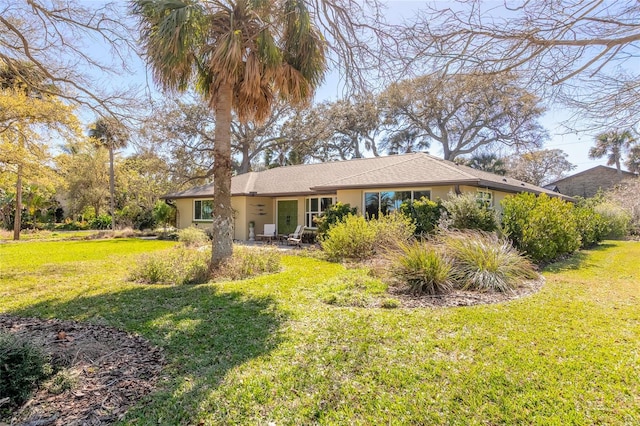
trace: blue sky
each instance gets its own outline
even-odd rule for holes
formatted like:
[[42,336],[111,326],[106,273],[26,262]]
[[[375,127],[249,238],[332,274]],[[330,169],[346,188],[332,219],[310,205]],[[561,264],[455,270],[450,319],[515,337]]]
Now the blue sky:
[[[588,158],[588,150],[593,144],[595,134],[588,132],[569,132],[563,123],[571,117],[571,112],[566,110],[562,105],[551,105],[549,110],[540,121],[551,137],[544,148],[556,148],[561,149],[569,155],[568,160],[577,167],[572,173],[578,172],[602,164],[606,164],[606,159],[592,160]],[[388,8],[387,19],[399,22],[404,17],[411,17],[414,13],[415,8],[419,7],[425,3],[418,1],[388,0]],[[325,100],[336,100],[342,93],[337,72],[333,71],[328,73],[323,86],[318,89],[316,96],[316,103]],[[140,84],[149,84],[152,92],[156,92],[151,77],[147,75],[145,66],[141,63],[133,67],[136,74],[122,79]],[[430,152],[435,155],[441,155],[435,144]],[[575,125],[579,129],[581,124],[579,120]],[[113,81],[115,86],[119,86],[118,81]]]

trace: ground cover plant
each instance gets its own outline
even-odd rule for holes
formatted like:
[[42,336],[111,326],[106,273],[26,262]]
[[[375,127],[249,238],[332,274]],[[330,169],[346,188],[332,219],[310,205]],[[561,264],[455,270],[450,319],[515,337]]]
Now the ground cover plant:
[[309,257],[284,256],[282,272],[240,281],[228,281],[189,286],[147,285],[127,281],[127,275],[140,253],[169,248],[170,242],[130,240],[101,240],[93,241],[0,244],[0,312],[29,317],[70,319],[111,325],[145,337],[163,349],[167,364],[155,391],[123,420],[123,424],[637,424],[640,420],[640,365],[636,351],[640,343],[640,272],[635,264],[640,255],[640,244],[633,242],[609,242],[546,268],[546,283],[538,294],[503,304],[443,309],[385,309],[327,304],[323,299],[331,289],[366,287],[373,296],[377,291],[365,269],[353,269]]

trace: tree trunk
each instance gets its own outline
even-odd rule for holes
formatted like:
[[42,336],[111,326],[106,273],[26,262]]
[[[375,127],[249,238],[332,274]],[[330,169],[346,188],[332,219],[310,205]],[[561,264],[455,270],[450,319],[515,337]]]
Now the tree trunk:
[[232,255],[233,229],[233,212],[231,206],[231,173],[232,169],[231,154],[231,131],[232,86],[228,84],[222,84],[216,94],[214,149],[214,175],[212,246],[211,269],[216,269]]
[[20,238],[22,210],[22,165],[18,165],[17,170],[16,195],[15,209],[14,224],[14,231],[13,240],[19,240]]
[[242,147],[242,156],[239,174],[244,174],[249,172],[250,170],[250,159],[249,148],[250,148],[248,144],[243,144]]
[[115,232],[115,187],[114,164],[114,150],[111,145],[109,148],[109,153],[110,167],[109,174],[110,196],[110,211],[112,223],[111,222],[111,227]]

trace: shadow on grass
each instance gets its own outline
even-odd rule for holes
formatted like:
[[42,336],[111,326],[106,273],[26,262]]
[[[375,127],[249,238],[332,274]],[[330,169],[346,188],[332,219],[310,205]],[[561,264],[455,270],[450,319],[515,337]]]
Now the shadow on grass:
[[135,418],[143,424],[194,424],[199,406],[206,400],[208,395],[220,385],[228,371],[253,358],[266,354],[279,344],[278,330],[287,317],[277,307],[272,297],[254,298],[238,292],[220,292],[213,286],[142,287],[93,296],[83,296],[67,301],[48,300],[10,313],[21,316],[52,317],[63,319],[76,319],[102,322],[141,334],[164,349],[168,364],[157,390],[128,415],[129,420]]
[[586,263],[589,256],[589,252],[604,251],[616,246],[613,244],[603,243],[585,250],[583,250],[574,253],[565,259],[546,265],[543,269],[543,271],[556,273],[569,270],[575,270],[587,267],[593,265],[590,263]]

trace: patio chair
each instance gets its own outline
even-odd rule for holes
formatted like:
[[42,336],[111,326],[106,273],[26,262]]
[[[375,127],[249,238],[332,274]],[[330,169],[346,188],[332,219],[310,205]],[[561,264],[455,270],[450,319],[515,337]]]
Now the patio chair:
[[276,225],[274,224],[264,224],[264,229],[262,234],[257,234],[256,237],[260,239],[263,239],[267,241],[267,243],[271,243],[276,236]]
[[293,233],[289,234],[288,238],[287,239],[287,244],[290,245],[294,244],[292,245],[300,246],[302,239],[303,227],[302,225],[298,225]]

